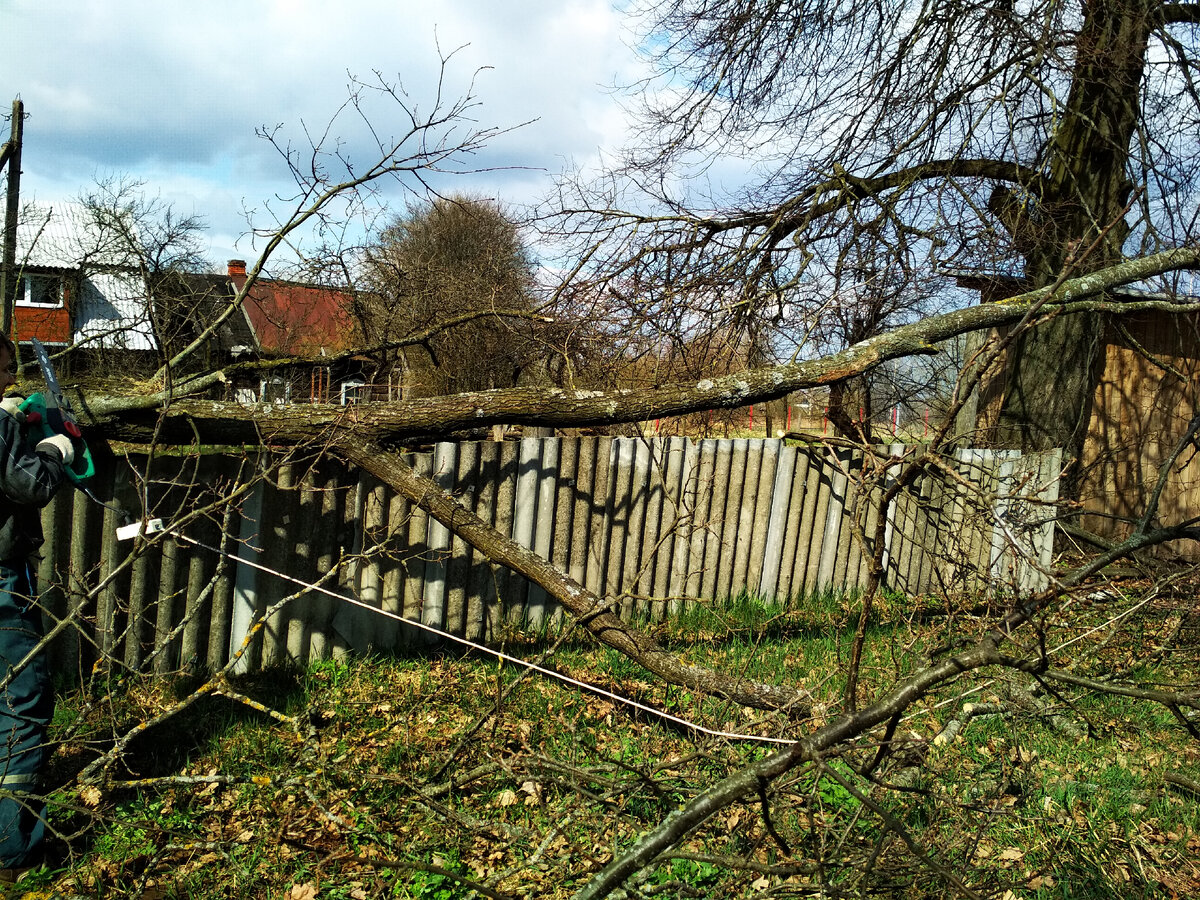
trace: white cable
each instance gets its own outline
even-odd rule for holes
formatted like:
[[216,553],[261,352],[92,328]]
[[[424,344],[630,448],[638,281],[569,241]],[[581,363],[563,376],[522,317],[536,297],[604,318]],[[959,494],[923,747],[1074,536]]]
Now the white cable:
[[429,625],[368,604],[358,599],[303,580],[196,540],[176,531],[166,529],[172,536],[191,544],[310,590],[315,591],[428,632],[495,657],[502,662],[507,661],[543,675],[594,693],[706,735],[733,740],[750,741],[791,746],[798,742],[790,739],[768,737],[715,730],[619,695],[610,691],[578,680],[522,659],[508,655]]
[[[242,557],[237,556],[172,530],[171,535],[188,543],[300,586],[384,616],[492,656],[501,662],[507,661],[527,669],[626,705],[706,735],[733,740],[758,742],[790,746],[798,742],[790,739],[768,737],[716,730],[690,721],[517,657],[509,656],[484,645],[473,642],[432,626],[368,604],[358,599],[303,580]],[[1052,655],[1135,611],[1151,599],[1147,598],[1110,620],[1050,650],[1047,655]],[[932,708],[940,708],[960,701],[972,694],[977,693],[994,683],[995,679],[989,679],[955,696],[939,702]],[[919,716],[921,712],[914,712],[902,717],[903,722]]]
[[1132,614],[1152,600],[1156,595],[1152,592],[1135,605],[1119,613],[1103,623],[1094,627],[1048,651],[1048,656],[1056,653],[1079,641],[1107,628]]

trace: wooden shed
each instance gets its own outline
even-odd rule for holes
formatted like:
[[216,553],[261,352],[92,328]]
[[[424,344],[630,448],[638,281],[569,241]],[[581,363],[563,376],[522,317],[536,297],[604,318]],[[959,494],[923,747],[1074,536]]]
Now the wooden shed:
[[[1161,467],[1179,443],[1200,408],[1200,314],[1156,310],[1108,317],[1103,328],[1101,355],[1102,370],[1093,394],[1089,423],[1076,480],[1078,498],[1087,513],[1081,523],[1083,528],[1113,540],[1123,538],[1145,511],[1147,499],[1154,487]],[[1158,508],[1157,522],[1174,524],[1200,514],[1200,447],[1189,448],[1173,464]],[[976,429],[975,442],[987,445],[1006,392],[1004,360],[982,381],[976,405],[959,417],[960,430]],[[1020,279],[958,276],[959,285],[980,290],[985,302],[1013,295],[1024,289]],[[1169,550],[1191,559],[1200,559],[1200,544],[1177,541]],[[1121,293],[1130,300],[1168,298],[1129,288]]]
[[[1142,516],[1162,466],[1176,448],[1194,416],[1200,411],[1200,315],[1154,311],[1110,318],[1104,330],[1104,372],[1096,388],[1084,451],[1080,498],[1092,515],[1086,516],[1082,527],[1108,537],[1126,536],[1132,523]],[[1188,447],[1172,466],[1156,517],[1163,524],[1175,524],[1200,513],[1200,447]],[[1200,558],[1200,545],[1188,541],[1172,548],[1191,558]]]

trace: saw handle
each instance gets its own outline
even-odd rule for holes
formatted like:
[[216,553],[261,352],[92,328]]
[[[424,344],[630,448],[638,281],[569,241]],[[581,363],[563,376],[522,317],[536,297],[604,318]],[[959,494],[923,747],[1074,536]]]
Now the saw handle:
[[39,392],[31,395],[20,406],[26,417],[26,423],[40,439],[63,433],[73,441],[75,452],[73,463],[66,467],[66,474],[71,481],[78,484],[93,476],[95,472],[94,462],[78,424],[73,420],[65,417],[57,407],[47,409],[43,394]]

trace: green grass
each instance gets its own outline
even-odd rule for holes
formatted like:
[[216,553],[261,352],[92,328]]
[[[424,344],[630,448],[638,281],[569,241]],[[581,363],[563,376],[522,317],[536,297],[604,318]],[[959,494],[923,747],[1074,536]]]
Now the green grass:
[[[237,689],[296,719],[293,727],[223,698],[208,699],[136,743],[111,785],[87,799],[72,784],[73,772],[147,709],[162,709],[187,687],[127,679],[64,698],[55,728],[65,739],[52,768],[60,790],[52,815],[65,868],[37,873],[28,885],[72,896],[249,897],[384,897],[441,898],[476,896],[462,879],[483,883],[507,896],[568,897],[635,837],[713,784],[768,752],[761,744],[704,737],[623,704],[480,657],[432,654],[323,664],[238,679]],[[834,894],[932,898],[955,896],[943,873],[952,871],[984,896],[1022,898],[1191,896],[1200,886],[1200,819],[1195,798],[1164,788],[1162,774],[1171,770],[1200,781],[1200,747],[1166,710],[1132,700],[1061,691],[1042,711],[1006,701],[1006,714],[972,719],[951,744],[935,745],[931,739],[969,704],[1001,702],[1009,688],[993,671],[957,683],[913,706],[868,780],[859,772],[876,757],[877,743],[868,739],[822,768],[802,767],[769,784],[770,835],[757,796],[725,808],[636,878],[633,890],[649,897],[741,897]],[[571,636],[547,662],[578,679],[713,729],[760,735],[800,735],[837,716],[859,599],[831,594],[778,605],[744,596],[725,604],[694,606],[676,623],[653,626],[658,639],[686,660],[768,682],[805,685],[819,701],[812,718],[796,722],[660,683],[621,655]],[[863,697],[872,696],[978,622],[928,618],[926,605],[891,595],[875,605],[864,656]],[[1126,641],[1102,635],[1071,653],[1080,674],[1098,674],[1134,661],[1139,682],[1170,682],[1181,669],[1171,656],[1148,663],[1134,639],[1152,644],[1164,628],[1164,610],[1147,607]],[[119,785],[134,777],[169,779],[136,788]],[[887,822],[899,822],[930,865]],[[1014,676],[1016,688],[1036,686],[1027,676]],[[229,784],[202,780],[211,774],[231,777]],[[530,659],[547,646],[528,643]]]

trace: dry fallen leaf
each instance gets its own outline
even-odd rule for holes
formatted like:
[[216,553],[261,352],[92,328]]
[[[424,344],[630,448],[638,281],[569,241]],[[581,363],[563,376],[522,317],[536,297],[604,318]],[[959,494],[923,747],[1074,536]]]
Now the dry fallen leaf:
[[312,881],[301,885],[297,884],[292,886],[289,896],[290,900],[315,900],[318,894],[317,886]]
[[79,794],[81,800],[87,807],[96,808],[100,803],[102,798],[102,794],[98,787],[91,785],[87,785],[80,789]]
[[510,789],[506,789],[499,794],[495,800],[494,805],[504,807],[515,805],[518,801],[516,793]]
[[528,795],[523,803],[527,806],[535,805],[540,802],[540,796],[541,792],[540,785],[531,780],[523,782],[521,788],[522,792]]

